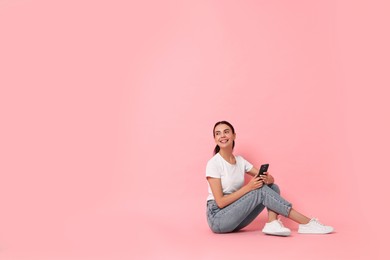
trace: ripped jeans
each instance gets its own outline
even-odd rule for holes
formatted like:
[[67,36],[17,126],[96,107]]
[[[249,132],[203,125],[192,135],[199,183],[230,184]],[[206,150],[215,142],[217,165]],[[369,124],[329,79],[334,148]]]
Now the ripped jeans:
[[293,205],[280,196],[280,189],[275,183],[270,185],[265,185],[258,189],[249,192],[234,202],[223,208],[219,208],[214,200],[207,201],[207,218],[209,226],[214,233],[225,233],[237,231],[249,225],[261,212],[265,207],[277,213],[287,217]]

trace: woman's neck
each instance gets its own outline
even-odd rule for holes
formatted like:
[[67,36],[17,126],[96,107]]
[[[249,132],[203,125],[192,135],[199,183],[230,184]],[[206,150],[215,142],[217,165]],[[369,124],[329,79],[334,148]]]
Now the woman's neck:
[[221,149],[219,152],[219,153],[223,159],[224,159],[228,162],[232,164],[235,164],[236,162],[235,158],[232,152],[232,149],[226,150],[228,149]]

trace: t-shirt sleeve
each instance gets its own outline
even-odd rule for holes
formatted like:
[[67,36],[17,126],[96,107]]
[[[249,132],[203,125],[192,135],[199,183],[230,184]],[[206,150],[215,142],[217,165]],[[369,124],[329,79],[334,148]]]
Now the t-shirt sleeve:
[[216,161],[211,160],[207,163],[206,170],[206,177],[221,178],[221,170],[215,162]]
[[253,165],[242,157],[241,157],[243,161],[244,165],[245,172],[249,172],[253,167]]

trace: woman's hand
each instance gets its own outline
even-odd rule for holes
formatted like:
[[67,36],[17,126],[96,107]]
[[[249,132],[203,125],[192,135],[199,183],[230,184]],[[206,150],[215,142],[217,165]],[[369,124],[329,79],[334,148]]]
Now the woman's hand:
[[259,177],[255,177],[257,176],[254,177],[250,180],[246,186],[247,186],[250,191],[257,189],[263,186],[264,184],[263,180]]
[[265,174],[260,176],[261,180],[265,183],[263,184],[270,184],[274,183],[274,179],[272,175],[268,174],[268,172],[264,172],[264,173]]

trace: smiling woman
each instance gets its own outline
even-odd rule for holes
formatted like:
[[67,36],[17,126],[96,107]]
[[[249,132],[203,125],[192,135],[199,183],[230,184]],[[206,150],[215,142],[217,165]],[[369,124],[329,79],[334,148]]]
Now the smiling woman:
[[[215,124],[213,130],[213,135],[215,140],[216,146],[214,150],[214,156],[208,161],[206,169],[206,176],[209,186],[209,194],[207,198],[207,215],[208,223],[212,231],[216,233],[225,233],[237,231],[249,225],[262,211],[266,207],[268,210],[268,221],[263,228],[262,232],[269,235],[288,236],[291,234],[291,230],[283,226],[282,222],[277,218],[279,214],[289,218],[300,224],[299,226],[298,233],[314,234],[325,234],[333,232],[333,227],[323,225],[315,218],[309,218],[292,208],[292,204],[280,196],[280,191],[278,186],[274,182],[273,176],[266,171],[264,175],[258,176],[259,170],[241,156],[234,156],[233,149],[235,145],[236,134],[233,125],[226,121],[220,121]],[[244,172],[254,177],[245,185],[244,184]]]
[[[221,121],[216,123],[213,130],[213,134],[217,144],[214,150],[214,154],[216,154],[220,151],[220,147],[219,145],[225,146],[225,144],[227,144],[229,140],[232,140],[232,148],[234,148],[235,144],[234,140],[236,135],[235,132],[234,128],[229,122],[225,121]],[[225,129],[221,130],[218,129],[218,130],[215,128],[222,125],[226,125]],[[218,144],[218,140],[219,138],[220,142]]]

